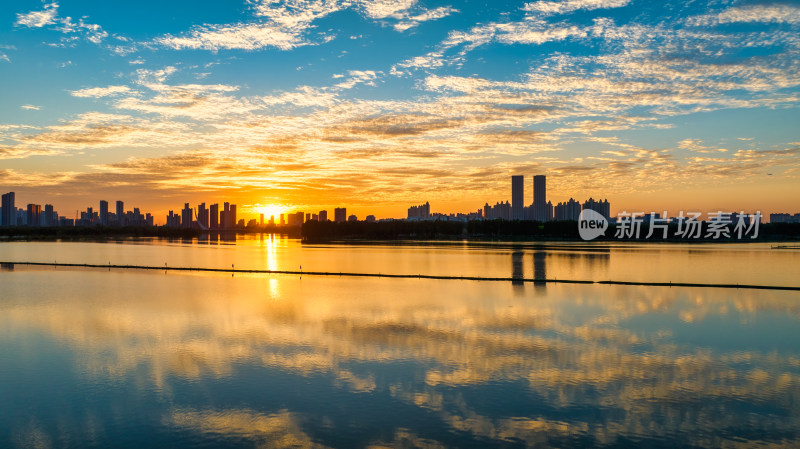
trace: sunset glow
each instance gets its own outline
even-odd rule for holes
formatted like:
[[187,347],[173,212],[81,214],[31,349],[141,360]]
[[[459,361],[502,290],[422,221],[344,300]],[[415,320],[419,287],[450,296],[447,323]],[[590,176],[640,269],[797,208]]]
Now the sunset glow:
[[[510,175],[548,175],[548,201],[608,197],[614,212],[621,210],[760,210],[764,213],[800,211],[800,75],[800,7],[796,4],[766,4],[742,0],[712,2],[604,0],[462,2],[257,0],[245,2],[143,2],[124,7],[114,2],[44,2],[30,0],[0,4],[0,77],[0,175],[0,190],[18,192],[19,202],[53,202],[58,210],[82,210],[103,198],[148,208],[160,223],[168,210],[190,203],[272,204],[307,212],[343,206],[359,216],[403,217],[408,206],[429,201],[434,212],[466,212],[510,198]],[[258,209],[242,207],[243,218],[255,218]],[[264,214],[280,214],[276,206]]]
[[271,218],[269,217],[273,217],[277,223],[281,214],[284,214],[290,211],[290,206],[272,204],[262,205],[257,204],[252,206],[251,210],[255,213],[259,214],[263,214],[265,223]]

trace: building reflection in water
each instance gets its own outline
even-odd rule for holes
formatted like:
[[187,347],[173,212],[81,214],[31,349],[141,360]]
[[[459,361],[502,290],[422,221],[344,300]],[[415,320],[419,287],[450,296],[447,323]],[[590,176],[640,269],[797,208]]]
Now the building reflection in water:
[[533,269],[534,287],[538,290],[544,289],[546,285],[545,279],[547,278],[546,265],[547,251],[535,251],[533,254]]
[[521,251],[513,251],[511,254],[512,270],[512,283],[515,292],[524,292],[525,283],[524,278],[524,267],[523,269],[524,261],[524,252],[520,250]]
[[[511,253],[512,274],[511,278],[515,293],[523,293],[525,290],[524,262],[525,256],[525,251],[521,250],[516,250]],[[536,251],[532,252],[533,270],[532,278],[534,286],[537,290],[545,288],[547,275],[546,262],[548,255],[547,251]]]

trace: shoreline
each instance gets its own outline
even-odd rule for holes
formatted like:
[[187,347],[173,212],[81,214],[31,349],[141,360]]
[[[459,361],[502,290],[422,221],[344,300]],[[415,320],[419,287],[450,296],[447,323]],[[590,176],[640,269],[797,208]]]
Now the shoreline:
[[207,272],[240,274],[273,274],[307,276],[358,277],[410,279],[453,280],[491,282],[501,282],[543,284],[552,283],[575,284],[612,285],[666,287],[684,287],[767,290],[800,291],[800,286],[780,286],[745,284],[714,283],[669,282],[624,281],[606,280],[584,280],[544,278],[463,276],[445,275],[405,274],[307,271],[297,270],[278,270],[190,267],[181,267],[134,265],[62,263],[52,262],[14,262],[0,261],[0,267],[5,271],[12,271],[15,265],[48,267],[87,268],[125,270],[174,271]]

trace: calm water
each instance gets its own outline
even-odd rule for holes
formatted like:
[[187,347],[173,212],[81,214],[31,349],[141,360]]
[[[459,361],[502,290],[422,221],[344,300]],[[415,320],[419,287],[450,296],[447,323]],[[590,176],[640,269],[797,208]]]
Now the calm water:
[[[755,445],[800,446],[800,292],[783,291],[489,282],[130,271],[99,269],[33,268],[5,265],[0,276],[0,447],[505,447],[646,446],[747,447]],[[550,246],[302,246],[296,241],[266,237],[224,242],[178,242],[152,241],[117,243],[34,242],[0,243],[0,260],[72,262],[285,269],[497,276],[800,285],[800,250],[772,250],[768,244],[709,246],[564,245]]]

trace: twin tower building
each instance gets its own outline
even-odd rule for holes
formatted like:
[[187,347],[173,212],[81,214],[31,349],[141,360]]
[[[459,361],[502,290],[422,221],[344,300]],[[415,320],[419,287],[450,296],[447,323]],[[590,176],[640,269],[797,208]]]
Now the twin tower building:
[[547,202],[546,185],[546,175],[535,175],[533,178],[533,203],[529,206],[525,206],[524,183],[524,175],[512,176],[512,188],[511,203],[505,202],[500,202],[491,207],[487,202],[483,210],[484,219],[526,220],[547,221],[552,220],[553,214],[553,207],[551,203]]
[[554,205],[547,200],[546,175],[533,175],[533,203],[528,206],[525,205],[525,175],[512,176],[512,189],[511,202],[500,202],[491,207],[488,203],[484,206],[483,219],[528,220],[542,221],[563,220],[577,221],[582,209],[593,209],[608,219],[610,214],[610,206],[608,200],[598,201],[591,198],[582,204],[572,198],[568,201]]

